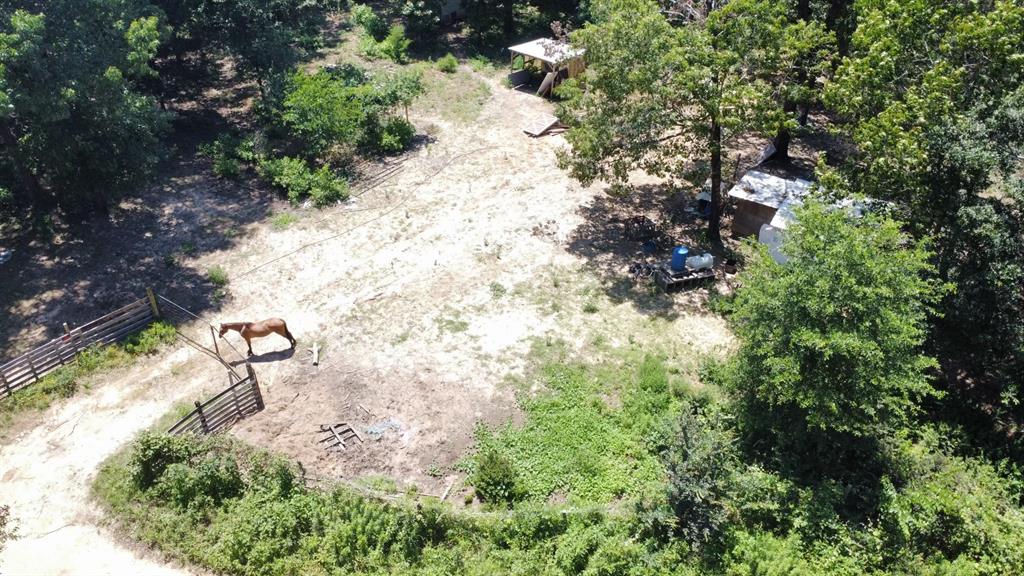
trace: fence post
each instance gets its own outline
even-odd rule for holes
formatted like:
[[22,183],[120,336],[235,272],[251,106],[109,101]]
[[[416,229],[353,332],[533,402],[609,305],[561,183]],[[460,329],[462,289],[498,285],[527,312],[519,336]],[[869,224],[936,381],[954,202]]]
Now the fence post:
[[256,402],[258,411],[262,411],[265,407],[257,378],[251,364],[246,363],[246,368]]
[[213,326],[211,325],[208,327],[210,328],[211,338],[213,343],[214,349],[218,357],[222,358],[219,351],[219,347],[217,341],[217,337]]
[[0,385],[2,385],[5,391],[4,396],[9,396],[12,392],[10,385],[2,371],[0,371]]
[[204,434],[209,434],[209,427],[204,414],[203,415],[202,406],[199,401],[195,401],[194,403],[201,425]]
[[147,287],[146,292],[150,307],[152,311],[153,315],[155,319],[160,319],[161,315],[158,303],[155,294],[151,288]]
[[31,371],[34,377],[34,381],[38,381],[41,377],[37,371],[31,357],[32,352],[30,352],[26,355],[26,359],[29,365]]
[[60,338],[58,337],[51,341],[53,346],[54,352],[56,353],[58,360],[61,365],[65,364],[59,342]]

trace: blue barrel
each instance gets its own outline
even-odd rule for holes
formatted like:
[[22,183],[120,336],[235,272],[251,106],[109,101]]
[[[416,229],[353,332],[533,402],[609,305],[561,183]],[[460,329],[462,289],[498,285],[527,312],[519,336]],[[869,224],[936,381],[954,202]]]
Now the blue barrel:
[[686,262],[688,255],[688,248],[681,246],[679,246],[674,249],[671,262],[671,267],[674,272],[681,272],[685,270]]

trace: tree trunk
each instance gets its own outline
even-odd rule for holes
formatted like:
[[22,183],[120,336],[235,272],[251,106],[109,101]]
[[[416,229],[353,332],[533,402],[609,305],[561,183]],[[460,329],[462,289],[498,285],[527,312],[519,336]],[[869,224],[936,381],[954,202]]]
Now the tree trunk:
[[13,166],[19,185],[15,191],[16,196],[20,196],[19,203],[38,207],[46,203],[47,199],[37,176],[20,162],[16,153],[19,138],[13,125],[9,124],[0,129],[0,145],[6,150]]
[[830,0],[828,9],[825,20],[826,28],[836,34],[838,52],[840,56],[846,56],[849,51],[849,31],[846,24],[843,22],[847,17],[851,0]]
[[504,7],[503,24],[503,31],[505,36],[507,37],[511,36],[515,27],[514,10],[515,2],[507,1]]
[[[789,147],[793,136],[787,127],[783,126],[778,131],[772,141],[775,151],[769,158],[775,160],[786,162],[790,161]],[[784,112],[788,119],[797,109],[797,104],[788,100],[783,107]]]
[[809,22],[811,18],[812,14],[810,4],[810,0],[798,0],[796,10],[796,16],[800,21]]
[[708,236],[710,241],[716,244],[721,243],[720,227],[721,205],[722,161],[722,151],[721,147],[722,129],[717,119],[712,121],[710,139],[711,169],[711,197],[708,227]]

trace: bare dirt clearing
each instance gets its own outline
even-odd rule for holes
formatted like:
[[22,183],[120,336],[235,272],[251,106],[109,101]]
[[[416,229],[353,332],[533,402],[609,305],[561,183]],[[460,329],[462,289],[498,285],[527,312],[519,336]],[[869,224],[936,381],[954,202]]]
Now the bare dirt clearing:
[[[574,350],[634,345],[665,350],[683,370],[692,369],[696,354],[728,346],[731,340],[721,320],[698,309],[693,295],[666,297],[616,283],[611,263],[603,273],[595,267],[604,240],[595,237],[609,213],[599,188],[583,189],[555,165],[554,151],[565,142],[559,137],[528,139],[520,129],[540,113],[551,112],[551,103],[501,87],[496,80],[463,70],[487,83],[491,92],[474,123],[464,124],[434,111],[414,107],[412,122],[432,128],[433,137],[405,157],[393,177],[339,207],[319,212],[287,208],[264,193],[218,184],[207,175],[178,176],[138,202],[163,208],[145,209],[153,229],[144,231],[176,255],[170,278],[192,279],[174,286],[172,298],[200,308],[209,323],[283,316],[300,343],[294,354],[276,337],[255,341],[255,366],[265,391],[267,410],[237,425],[232,432],[247,441],[292,455],[315,475],[336,478],[385,475],[435,494],[459,476],[446,469],[470,448],[476,422],[499,423],[518,414],[508,378],[527,367],[530,347],[537,339],[566,340]],[[81,571],[83,558],[93,572],[173,573],[131,553],[94,528],[98,516],[87,496],[97,464],[180,400],[189,400],[226,384],[207,359],[182,359],[178,366],[169,358],[156,368],[137,368],[151,379],[139,382],[136,374],[110,375],[106,384],[46,412],[36,427],[0,448],[0,475],[25,538],[12,542],[0,561],[3,573],[37,572],[45,555],[45,573]],[[104,253],[109,273],[63,289],[46,280],[52,295],[46,316],[22,315],[49,324],[67,314],[63,291],[118,293],[126,267],[113,249]],[[382,435],[339,455],[324,455],[317,445],[319,425],[344,422],[381,429]],[[201,284],[207,270],[220,265],[229,276],[228,297],[216,303],[205,295],[189,301],[189,282]],[[275,226],[260,220],[272,211],[295,213],[297,222]],[[201,243],[182,251],[180,231],[201,228]],[[320,367],[312,367],[307,350],[316,341],[324,348]],[[74,434],[64,439],[58,424],[80,417]],[[152,274],[160,276],[161,251],[152,251]],[[30,310],[35,300],[24,298],[9,305]],[[630,253],[626,248],[617,262],[625,263]]]

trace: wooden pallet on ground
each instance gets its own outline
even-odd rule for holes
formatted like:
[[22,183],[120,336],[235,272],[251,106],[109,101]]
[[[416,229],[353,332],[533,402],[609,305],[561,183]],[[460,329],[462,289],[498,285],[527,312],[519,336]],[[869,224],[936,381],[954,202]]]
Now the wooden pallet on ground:
[[556,116],[548,114],[543,114],[535,119],[531,124],[524,128],[524,132],[533,137],[539,137],[554,128],[562,126]]

